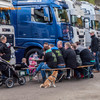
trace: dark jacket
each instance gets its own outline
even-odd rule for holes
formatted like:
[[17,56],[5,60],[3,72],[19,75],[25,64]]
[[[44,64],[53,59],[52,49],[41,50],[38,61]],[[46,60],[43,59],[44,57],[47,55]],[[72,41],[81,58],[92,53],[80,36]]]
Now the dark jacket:
[[39,55],[39,57],[41,60],[44,55],[43,51],[44,53],[43,49],[41,49]]
[[94,58],[92,54],[88,49],[85,49],[80,52],[80,56],[82,61],[82,63],[88,62],[92,62],[90,61],[94,60]]
[[65,64],[64,59],[60,51],[57,47],[55,47],[51,48],[51,49],[56,56],[57,60],[57,64]]
[[24,63],[22,61],[21,66],[21,68],[27,68],[28,66]]
[[0,62],[0,71],[5,71],[7,68],[7,64],[6,64],[2,62]]
[[90,49],[91,47],[92,52],[97,52],[99,47],[98,44],[98,38],[94,35],[92,36],[91,37],[91,44]]
[[59,48],[61,52],[61,53],[63,56],[64,59],[65,51],[64,47],[61,48]]
[[57,62],[56,55],[51,51],[53,50],[48,49],[50,50],[47,50],[44,56],[44,63],[45,61],[47,65],[51,68],[57,68]]
[[0,57],[8,61],[11,59],[11,51],[9,47],[7,47],[7,45],[1,42],[0,43],[0,53],[2,53],[4,55]]
[[75,51],[70,48],[69,47],[66,51],[65,49],[65,59],[66,67],[75,68],[78,66],[76,65],[77,63],[76,59],[76,55]]

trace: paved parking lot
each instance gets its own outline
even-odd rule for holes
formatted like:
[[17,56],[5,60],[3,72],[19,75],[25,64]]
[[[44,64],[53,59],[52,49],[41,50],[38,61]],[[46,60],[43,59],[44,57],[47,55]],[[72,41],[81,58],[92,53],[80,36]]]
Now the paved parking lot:
[[14,88],[9,89],[4,86],[0,87],[0,100],[100,100],[100,73],[96,73],[94,78],[93,79],[89,79],[75,80],[76,79],[70,80],[66,80],[60,83],[56,83],[57,88],[47,88],[49,89],[39,88],[39,87],[41,83],[36,82],[38,81],[27,82],[26,85],[22,86],[21,86],[17,84],[13,87]]

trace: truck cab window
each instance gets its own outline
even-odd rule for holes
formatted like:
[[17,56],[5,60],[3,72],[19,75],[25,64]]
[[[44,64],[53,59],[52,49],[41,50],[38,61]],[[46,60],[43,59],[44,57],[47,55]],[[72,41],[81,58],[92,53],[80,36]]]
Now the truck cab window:
[[84,23],[82,15],[81,17],[75,16],[77,15],[72,15],[71,18],[71,22],[72,26],[76,26],[80,28],[83,28],[84,27]]
[[92,27],[92,29],[100,30],[100,22],[95,20],[93,20],[91,21]]
[[66,9],[62,9],[54,8],[55,14],[56,17],[58,22],[69,22],[69,21]]
[[[45,21],[44,8],[42,7],[41,9],[37,9],[33,8],[32,10],[34,10],[32,14],[31,15],[31,20],[35,22],[47,23],[46,19]],[[49,11],[50,17],[50,23],[51,21],[51,17],[52,19],[51,15],[50,10]],[[32,12],[32,11],[31,10],[31,12]]]
[[11,24],[10,23],[10,15],[8,10],[0,10],[0,24],[7,25]]

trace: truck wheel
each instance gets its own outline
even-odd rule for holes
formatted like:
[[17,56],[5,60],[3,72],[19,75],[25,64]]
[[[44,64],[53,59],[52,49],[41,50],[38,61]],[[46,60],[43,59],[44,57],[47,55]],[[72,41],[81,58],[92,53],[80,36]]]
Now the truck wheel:
[[35,49],[37,48],[33,49],[32,49],[27,52],[25,56],[27,60],[28,65],[29,63],[29,58],[33,56],[35,52],[37,52],[39,56],[40,52],[40,49]]

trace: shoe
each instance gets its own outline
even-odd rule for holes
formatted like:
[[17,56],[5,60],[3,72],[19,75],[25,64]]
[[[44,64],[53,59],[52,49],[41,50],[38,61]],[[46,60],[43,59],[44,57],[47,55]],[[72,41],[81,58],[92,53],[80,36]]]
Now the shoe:
[[91,73],[90,78],[93,78],[95,76],[92,74]]
[[38,80],[37,74],[33,79],[36,80]]
[[71,78],[70,76],[65,78],[68,80],[72,79]]
[[36,70],[33,74],[33,77],[35,77],[38,72]]
[[98,73],[100,71],[96,70],[93,70],[93,73]]
[[77,76],[76,79],[81,79],[81,75],[79,76]]

